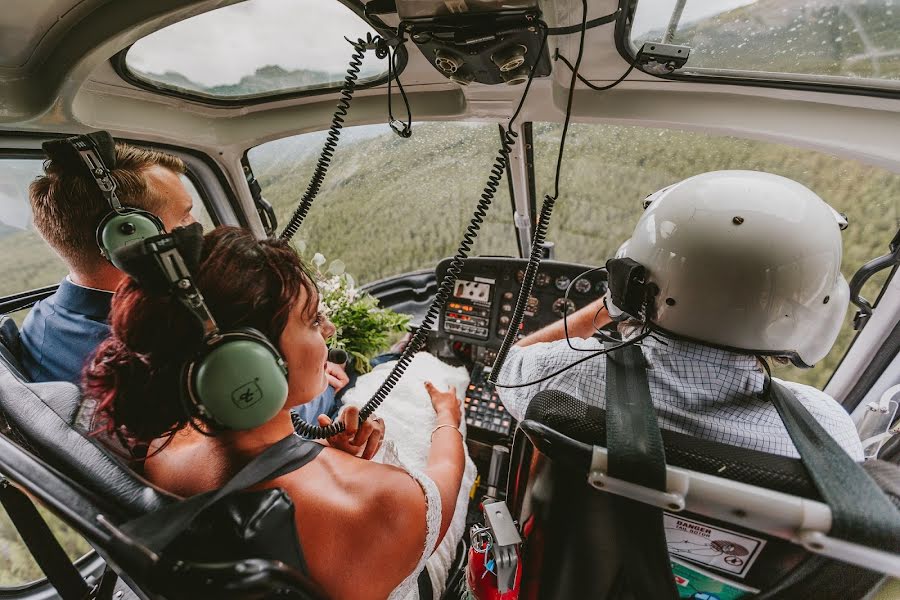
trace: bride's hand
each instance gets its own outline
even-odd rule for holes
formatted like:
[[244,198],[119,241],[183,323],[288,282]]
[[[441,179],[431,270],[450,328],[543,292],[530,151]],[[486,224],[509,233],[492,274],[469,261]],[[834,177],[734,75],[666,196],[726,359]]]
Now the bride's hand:
[[454,386],[450,386],[448,391],[440,391],[429,381],[425,381],[425,387],[429,394],[437,416],[436,421],[439,424],[450,424],[459,429],[461,418],[460,402],[456,395],[456,390]]
[[[365,422],[360,425],[359,420],[359,408],[352,406],[343,408],[337,419],[345,425],[345,430],[341,433],[327,439],[330,446],[362,458],[369,461],[377,452],[380,447],[384,437],[385,427],[384,422],[381,418],[371,415]],[[318,424],[323,427],[332,424],[331,418],[323,414],[318,417]]]

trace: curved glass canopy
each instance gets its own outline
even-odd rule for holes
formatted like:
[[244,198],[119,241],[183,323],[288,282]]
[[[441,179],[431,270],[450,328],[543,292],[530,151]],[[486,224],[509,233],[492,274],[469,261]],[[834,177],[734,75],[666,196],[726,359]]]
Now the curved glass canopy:
[[638,0],[628,40],[634,53],[646,42],[664,42],[691,47],[690,60],[677,75],[694,76],[712,76],[794,81],[826,85],[880,88],[900,91],[900,2],[896,0]]
[[[341,87],[353,49],[345,38],[353,40],[375,33],[363,19],[337,0],[247,0],[192,17],[159,30],[139,40],[126,51],[124,62],[126,74],[146,85],[183,95],[221,101],[236,101]],[[387,61],[376,59],[370,51],[364,59],[359,81],[364,84],[386,76]]]

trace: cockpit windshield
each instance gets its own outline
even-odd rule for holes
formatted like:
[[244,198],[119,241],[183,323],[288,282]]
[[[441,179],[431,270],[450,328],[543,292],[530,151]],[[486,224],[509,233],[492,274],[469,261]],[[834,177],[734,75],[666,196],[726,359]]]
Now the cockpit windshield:
[[[320,252],[328,261],[340,259],[352,275],[363,283],[419,269],[433,269],[436,263],[455,252],[458,241],[482,191],[491,160],[501,144],[497,125],[455,122],[451,123],[415,123],[413,137],[402,140],[383,124],[346,128],[316,204],[309,214],[298,237],[310,258]],[[249,151],[248,158],[266,199],[273,204],[280,224],[287,222],[308,182],[324,140],[325,133],[309,133],[263,144]],[[519,256],[508,189],[505,180],[499,189],[472,254]]]
[[638,0],[629,41],[635,51],[645,42],[662,42],[691,46],[690,60],[680,73],[688,75],[718,75],[734,77],[803,80],[824,84],[849,84],[896,89],[900,89],[900,7],[895,0],[726,0]]

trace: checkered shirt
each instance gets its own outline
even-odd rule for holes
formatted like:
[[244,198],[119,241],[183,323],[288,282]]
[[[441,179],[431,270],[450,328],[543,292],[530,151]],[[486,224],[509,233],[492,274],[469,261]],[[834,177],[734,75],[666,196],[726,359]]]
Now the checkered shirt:
[[[649,389],[661,428],[721,443],[794,458],[799,456],[774,406],[758,396],[763,391],[764,373],[755,357],[673,339],[650,337],[640,343],[648,366]],[[510,414],[521,421],[531,399],[541,390],[554,389],[601,408],[605,407],[606,356],[600,355],[540,384],[523,388],[499,389],[499,395]],[[501,372],[500,383],[522,383],[541,378],[587,355],[569,348],[565,340],[512,348]],[[863,461],[861,442],[853,422],[845,410],[830,396],[812,387],[775,379],[791,391],[825,429],[854,460]],[[572,345],[578,348],[603,349],[598,339],[571,339]]]

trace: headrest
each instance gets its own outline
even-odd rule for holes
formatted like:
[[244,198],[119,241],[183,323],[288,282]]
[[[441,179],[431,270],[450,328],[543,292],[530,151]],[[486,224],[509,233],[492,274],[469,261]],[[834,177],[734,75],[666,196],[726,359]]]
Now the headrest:
[[[738,447],[702,439],[672,431],[662,429],[661,434],[665,450],[666,462],[671,465],[804,497],[818,499],[818,493],[800,460]],[[554,390],[544,390],[535,395],[531,401],[525,415],[525,419],[540,423],[569,438],[588,445],[606,446],[606,410],[589,405],[567,394]]]
[[85,175],[89,175],[87,167],[75,146],[75,142],[83,142],[94,147],[106,167],[111,170],[115,168],[116,162],[115,141],[107,131],[98,131],[93,133],[52,140],[43,143],[42,147],[48,158],[52,161],[62,170],[69,173],[81,173]]
[[187,226],[175,228],[169,233],[147,238],[139,242],[128,245],[114,251],[115,262],[121,265],[123,270],[146,290],[150,292],[162,294],[170,291],[170,280],[164,276],[161,253],[174,249],[178,250],[186,268],[193,275],[198,268],[202,254],[203,242],[203,230],[199,222]]

